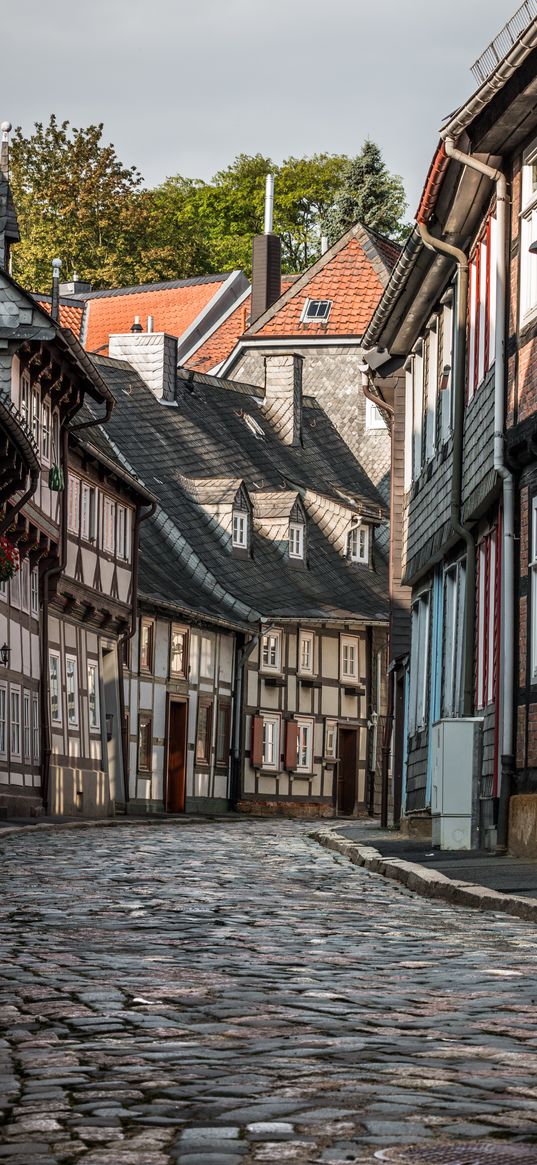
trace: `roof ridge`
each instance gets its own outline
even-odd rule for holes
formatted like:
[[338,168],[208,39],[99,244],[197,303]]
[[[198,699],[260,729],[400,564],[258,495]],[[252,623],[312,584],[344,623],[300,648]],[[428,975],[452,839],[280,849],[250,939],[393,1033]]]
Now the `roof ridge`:
[[79,293],[78,297],[85,302],[92,299],[116,297],[132,294],[136,294],[161,290],[171,290],[183,287],[201,285],[205,283],[222,282],[229,278],[233,271],[225,272],[166,281],[158,281],[151,283],[143,283],[120,288],[111,288]]

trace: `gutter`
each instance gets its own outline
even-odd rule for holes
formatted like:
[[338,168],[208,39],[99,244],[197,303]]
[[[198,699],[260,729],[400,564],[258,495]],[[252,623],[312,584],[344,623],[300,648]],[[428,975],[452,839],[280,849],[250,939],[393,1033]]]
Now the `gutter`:
[[[507,180],[503,172],[458,149],[450,133],[445,136],[445,146],[448,157],[480,173],[495,183],[497,204],[496,217],[497,227],[496,316],[494,386],[494,469],[502,481],[503,509],[502,540],[501,619],[501,688],[497,699],[496,716],[502,727],[501,774],[498,828],[498,850],[505,851],[507,847],[509,803],[514,765],[514,598],[515,592],[514,519],[514,485],[513,476],[506,466],[504,441],[506,376],[505,371],[507,253]],[[532,36],[531,48],[537,41],[537,21]]]
[[362,339],[362,346],[366,351],[374,348],[387,320],[423,249],[423,245],[419,230],[415,225],[401,254],[394,267],[388,283],[377,308]]

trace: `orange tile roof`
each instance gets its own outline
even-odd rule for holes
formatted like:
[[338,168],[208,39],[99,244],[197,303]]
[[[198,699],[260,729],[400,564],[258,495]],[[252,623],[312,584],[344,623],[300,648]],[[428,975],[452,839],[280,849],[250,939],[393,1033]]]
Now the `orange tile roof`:
[[[71,303],[64,303],[60,302],[59,309],[59,322],[61,327],[68,328],[73,332],[77,339],[80,339],[80,335],[84,310],[82,305]],[[50,296],[48,302],[40,299],[36,300],[41,308],[50,314]]]
[[[345,246],[331,258],[305,283],[301,280],[296,292],[292,292],[287,300],[259,329],[255,329],[252,334],[256,336],[285,336],[362,335],[382,295],[384,285],[370,258],[356,237],[351,237]],[[318,322],[302,323],[301,316],[307,299],[332,300],[331,312],[326,323]]]
[[[249,293],[220,325],[191,355],[185,362],[185,366],[205,373],[218,366],[230,355],[239,339],[247,330],[251,306],[251,297]],[[289,276],[283,275],[281,283],[282,295],[299,276]]]
[[142,327],[146,329],[148,316],[152,315],[154,330],[180,337],[212,299],[225,281],[226,275],[204,277],[164,284],[148,285],[137,288],[116,290],[111,292],[92,293],[86,294],[85,321],[83,343],[87,351],[107,354],[109,335],[129,332],[135,316],[139,316]]

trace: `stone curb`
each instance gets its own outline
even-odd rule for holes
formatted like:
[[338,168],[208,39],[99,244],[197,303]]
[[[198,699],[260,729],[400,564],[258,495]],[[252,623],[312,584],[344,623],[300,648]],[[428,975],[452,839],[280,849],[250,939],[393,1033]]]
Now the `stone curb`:
[[488,911],[507,913],[528,921],[537,922],[537,899],[502,893],[482,886],[450,878],[438,871],[419,864],[395,858],[385,858],[372,846],[356,844],[330,828],[310,832],[308,836],[327,849],[337,852],[355,864],[403,884],[410,890],[427,897],[442,899],[452,904]]

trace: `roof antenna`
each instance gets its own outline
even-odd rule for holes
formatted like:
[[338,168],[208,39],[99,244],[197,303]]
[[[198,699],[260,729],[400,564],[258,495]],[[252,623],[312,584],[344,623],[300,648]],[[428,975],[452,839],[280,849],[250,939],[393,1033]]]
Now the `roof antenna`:
[[264,234],[269,235],[273,233],[273,217],[274,195],[274,175],[270,173],[266,175],[265,200],[264,225]]
[[53,274],[52,283],[51,310],[50,314],[55,321],[59,323],[59,284],[61,264],[61,260],[55,257],[52,261]]

